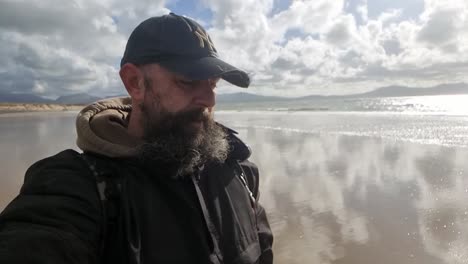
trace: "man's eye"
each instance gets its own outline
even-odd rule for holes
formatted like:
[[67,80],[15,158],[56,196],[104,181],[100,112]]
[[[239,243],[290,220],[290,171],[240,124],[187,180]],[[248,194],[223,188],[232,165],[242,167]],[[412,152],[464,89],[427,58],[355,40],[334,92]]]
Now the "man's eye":
[[178,80],[178,83],[182,86],[187,88],[189,87],[193,87],[191,86],[195,85],[195,82],[191,80]]
[[180,81],[182,84],[187,85],[192,85],[195,83],[193,81],[189,81],[184,80]]

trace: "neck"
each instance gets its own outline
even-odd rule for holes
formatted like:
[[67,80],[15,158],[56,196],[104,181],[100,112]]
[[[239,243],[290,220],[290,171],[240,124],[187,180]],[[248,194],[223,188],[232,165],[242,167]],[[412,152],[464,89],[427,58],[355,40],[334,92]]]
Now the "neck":
[[138,106],[134,105],[132,105],[132,110],[129,121],[127,130],[130,135],[139,139],[143,139],[144,133],[141,120],[142,115],[140,110]]

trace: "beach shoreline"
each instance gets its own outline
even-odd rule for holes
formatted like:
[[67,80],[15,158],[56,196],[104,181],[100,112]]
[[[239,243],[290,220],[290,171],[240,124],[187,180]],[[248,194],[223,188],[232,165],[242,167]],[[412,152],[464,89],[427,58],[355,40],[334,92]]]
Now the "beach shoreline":
[[39,112],[51,112],[74,111],[78,111],[82,109],[85,105],[75,104],[59,104],[37,103],[0,103],[0,114],[18,113]]

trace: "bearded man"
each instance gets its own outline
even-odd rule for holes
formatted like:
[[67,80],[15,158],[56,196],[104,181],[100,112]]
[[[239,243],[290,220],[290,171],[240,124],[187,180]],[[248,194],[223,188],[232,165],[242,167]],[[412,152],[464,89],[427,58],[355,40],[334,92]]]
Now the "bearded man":
[[258,202],[259,177],[257,167],[249,161],[250,149],[236,136],[236,132],[214,121],[213,116],[216,83],[221,79],[241,87],[248,87],[251,81],[246,73],[219,59],[215,47],[204,29],[195,20],[172,14],[147,19],[136,27],[129,39],[121,62],[120,77],[130,97],[109,99],[97,102],[84,108],[77,117],[77,144],[83,154],[69,149],[37,162],[28,169],[20,194],[7,207],[0,216],[0,263],[273,263],[272,235],[264,209]]

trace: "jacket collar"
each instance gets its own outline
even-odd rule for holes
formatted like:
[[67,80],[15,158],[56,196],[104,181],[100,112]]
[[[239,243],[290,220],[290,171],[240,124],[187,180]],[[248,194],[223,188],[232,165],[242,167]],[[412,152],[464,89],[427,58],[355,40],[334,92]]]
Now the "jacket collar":
[[251,155],[251,148],[238,137],[238,132],[221,124],[217,123],[217,124],[223,128],[224,128],[228,135],[228,139],[230,146],[231,150],[230,151],[229,158],[242,161],[248,159]]

